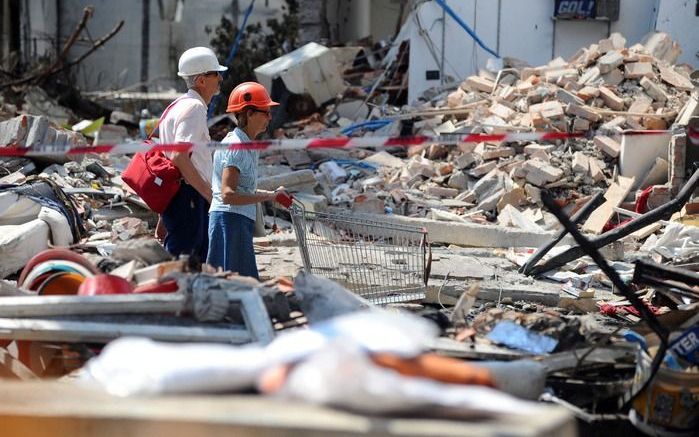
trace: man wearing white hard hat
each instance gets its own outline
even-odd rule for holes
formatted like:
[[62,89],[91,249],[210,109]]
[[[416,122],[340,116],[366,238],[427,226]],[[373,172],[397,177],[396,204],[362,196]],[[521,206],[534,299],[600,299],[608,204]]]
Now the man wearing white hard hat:
[[[211,185],[212,175],[212,152],[203,145],[193,147],[192,153],[170,153],[169,157],[182,174],[183,181],[178,192],[161,216],[156,229],[156,237],[164,243],[166,249],[175,256],[182,254],[198,256],[200,260],[205,260],[208,246],[208,210],[212,195]],[[227,67],[221,66],[212,50],[206,47],[197,47],[186,50],[181,56],[178,65],[178,76],[183,77],[189,91],[173,102],[159,124],[159,133],[160,143],[165,144],[184,142],[199,144],[208,143],[210,139],[207,124],[207,107],[213,96],[219,92],[222,79],[220,72],[227,71]]]

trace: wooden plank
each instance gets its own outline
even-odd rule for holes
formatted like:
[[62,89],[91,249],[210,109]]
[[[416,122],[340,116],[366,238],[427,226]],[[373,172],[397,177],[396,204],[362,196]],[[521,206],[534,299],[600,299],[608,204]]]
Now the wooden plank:
[[635,179],[634,177],[630,178],[619,176],[618,183],[612,183],[605,194],[606,201],[598,208],[593,212],[583,226],[582,230],[587,233],[600,234],[606,224],[614,214],[614,208],[619,206],[624,200],[629,193]]

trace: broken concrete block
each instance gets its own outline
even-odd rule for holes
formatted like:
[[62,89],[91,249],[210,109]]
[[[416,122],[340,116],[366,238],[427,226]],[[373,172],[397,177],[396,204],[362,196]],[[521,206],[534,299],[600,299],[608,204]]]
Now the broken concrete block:
[[31,147],[43,144],[43,141],[46,135],[48,130],[52,128],[49,127],[49,122],[47,118],[42,116],[36,117],[28,117],[28,121],[32,123],[28,127],[28,131],[26,136],[25,147]]
[[545,162],[535,159],[527,160],[523,167],[527,172],[526,181],[536,186],[542,186],[548,183],[555,182],[561,179],[564,175],[564,171]]
[[563,89],[559,88],[556,93],[556,97],[558,101],[563,103],[568,104],[572,103],[581,105],[585,102],[577,96]]
[[613,110],[618,111],[624,110],[625,106],[624,100],[616,95],[615,93],[606,87],[600,85],[599,90],[599,94],[606,106]]
[[381,214],[385,214],[385,205],[383,200],[372,194],[362,194],[355,197],[352,206],[352,211],[356,213],[364,213]]
[[524,189],[526,193],[532,201],[533,202],[537,203],[541,203],[541,189],[534,186],[530,184],[525,184]]
[[649,62],[634,62],[630,63],[625,63],[625,71],[624,75],[626,79],[639,79],[643,77],[652,77],[653,73],[652,64]]
[[620,50],[624,48],[626,43],[626,39],[618,32],[613,32],[609,38],[603,39],[598,42],[599,52],[606,53],[613,50]]
[[479,91],[489,93],[493,91],[494,86],[494,82],[488,79],[482,77],[476,76],[469,76],[464,83],[467,87],[475,91]]
[[664,118],[658,117],[649,116],[642,118],[641,122],[644,128],[648,130],[664,130],[668,127],[667,123]]
[[497,163],[494,161],[490,161],[476,167],[469,171],[469,174],[474,177],[479,178],[488,173],[497,167]]
[[665,103],[667,100],[667,96],[663,90],[655,83],[651,80],[646,77],[643,77],[640,82],[640,85],[644,88],[646,92],[652,99],[661,103]]
[[647,206],[648,210],[652,210],[657,208],[669,202],[673,199],[670,185],[655,185],[651,190],[647,202]]
[[415,156],[409,160],[407,165],[403,169],[403,176],[406,176],[407,178],[411,178],[418,175],[429,178],[435,174],[435,170],[433,164],[430,160],[423,158],[419,156]]
[[447,157],[450,149],[446,146],[441,144],[433,144],[428,147],[426,157],[430,160],[439,160],[443,159]]
[[589,170],[589,159],[586,155],[579,151],[574,153],[572,163],[572,168],[575,173],[587,174]]
[[590,121],[595,122],[600,121],[601,117],[598,113],[586,107],[574,104],[569,104],[566,108],[566,114],[572,115],[583,118]]
[[620,69],[616,68],[609,72],[601,75],[602,80],[606,85],[615,86],[619,85],[624,79],[624,75]]
[[516,89],[512,86],[505,86],[500,93],[500,98],[504,100],[505,101],[512,101],[516,98],[517,94]]
[[607,136],[594,136],[594,144],[603,152],[609,156],[614,158],[618,157],[621,149],[620,143]]
[[450,177],[447,183],[448,187],[455,188],[461,191],[466,190],[468,186],[468,179],[465,173],[461,171],[454,171]]
[[625,122],[626,124],[626,117],[620,116],[618,116],[600,126],[600,129],[604,130],[613,131],[621,131],[621,127]]
[[458,168],[463,169],[464,169],[470,166],[474,163],[476,162],[476,155],[473,153],[463,153],[456,158],[456,164]]
[[385,151],[380,151],[368,157],[362,161],[381,166],[393,168],[400,168],[404,165],[404,161],[402,159],[392,155]]
[[344,182],[347,180],[348,174],[346,170],[338,165],[335,161],[330,160],[320,164],[319,168],[320,170],[332,184],[339,184]]
[[610,72],[615,69],[619,66],[624,63],[624,58],[622,54],[618,50],[614,50],[604,54],[603,56],[598,59],[597,66],[601,74],[605,74]]
[[453,198],[459,194],[459,190],[454,188],[448,188],[435,186],[431,186],[426,189],[426,194],[436,197],[445,198]]
[[493,103],[493,105],[489,108],[489,112],[503,119],[504,120],[508,120],[514,116],[515,111],[501,104],[497,103]]

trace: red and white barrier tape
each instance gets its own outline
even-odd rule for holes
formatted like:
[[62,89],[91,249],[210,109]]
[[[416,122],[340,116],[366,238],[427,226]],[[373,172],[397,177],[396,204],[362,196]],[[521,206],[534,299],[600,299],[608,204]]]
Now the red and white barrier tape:
[[[0,156],[15,157],[79,155],[91,153],[116,155],[150,151],[177,152],[187,152],[194,146],[204,146],[213,150],[259,150],[274,151],[325,148],[357,148],[406,147],[427,144],[453,145],[461,143],[496,142],[548,142],[576,138],[592,138],[597,132],[573,133],[551,132],[521,132],[517,133],[493,134],[449,134],[437,136],[365,137],[343,137],[300,139],[281,139],[253,141],[235,144],[216,142],[197,144],[192,143],[156,144],[141,142],[87,146],[55,145],[38,145],[30,147],[0,146]],[[631,131],[623,135],[651,135],[666,134],[671,131],[648,130],[650,131]]]

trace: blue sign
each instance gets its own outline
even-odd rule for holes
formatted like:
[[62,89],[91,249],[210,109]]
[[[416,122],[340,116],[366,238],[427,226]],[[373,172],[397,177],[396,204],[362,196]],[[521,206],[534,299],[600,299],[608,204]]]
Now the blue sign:
[[596,14],[596,0],[556,0],[555,5],[554,16],[564,18],[595,18]]

